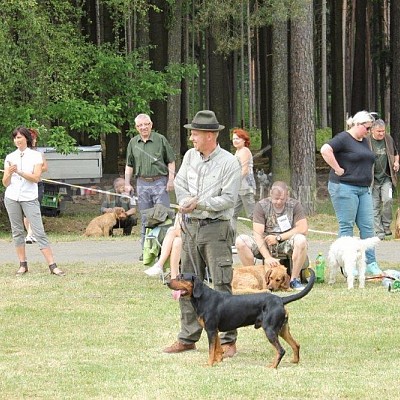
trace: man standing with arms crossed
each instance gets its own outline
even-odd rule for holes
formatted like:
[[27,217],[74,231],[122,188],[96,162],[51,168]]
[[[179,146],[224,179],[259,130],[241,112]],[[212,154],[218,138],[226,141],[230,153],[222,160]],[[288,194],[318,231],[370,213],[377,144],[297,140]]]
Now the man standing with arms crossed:
[[[210,272],[214,289],[219,291],[231,293],[232,261],[233,230],[231,224],[234,209],[234,205],[237,200],[241,177],[241,166],[239,160],[229,152],[221,148],[217,141],[219,132],[225,127],[218,123],[215,113],[208,110],[198,111],[191,124],[183,126],[191,131],[190,138],[193,144],[193,148],[187,151],[175,181],[175,190],[181,213],[183,214],[182,231],[183,247],[181,257],[181,273],[194,273],[203,281],[207,267]],[[180,302],[181,316],[181,330],[175,343],[163,351],[167,353],[177,353],[196,349],[195,343],[200,339],[202,329],[197,320],[195,312],[189,300],[181,298]],[[221,334],[221,342],[224,352],[224,357],[233,357],[236,352],[236,343],[237,332],[235,330]]]
[[[141,238],[141,245],[143,250],[145,231],[145,223],[143,214],[143,210],[154,207],[155,204],[160,203],[167,207],[170,207],[170,200],[168,192],[174,190],[175,162],[175,156],[172,147],[164,136],[152,130],[153,125],[150,116],[146,114],[139,114],[135,119],[135,126],[139,134],[131,139],[128,145],[127,149],[125,173],[125,192],[130,194],[133,189],[131,185],[131,180],[134,172],[137,179],[137,184],[136,193],[138,197],[138,207],[142,217]],[[143,254],[138,259],[142,260]]]

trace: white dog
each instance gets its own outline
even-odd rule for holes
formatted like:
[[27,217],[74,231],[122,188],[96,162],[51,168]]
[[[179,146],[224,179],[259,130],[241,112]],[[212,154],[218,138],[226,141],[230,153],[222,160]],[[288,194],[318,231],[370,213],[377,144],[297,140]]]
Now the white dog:
[[347,276],[347,281],[348,289],[353,289],[354,283],[353,269],[358,270],[359,278],[359,288],[365,288],[365,274],[366,268],[365,251],[374,248],[380,241],[379,237],[374,237],[366,239],[362,239],[355,237],[341,237],[332,243],[328,255],[328,262],[330,271],[329,280],[329,284],[335,283],[335,278],[340,267],[344,268],[345,273]]

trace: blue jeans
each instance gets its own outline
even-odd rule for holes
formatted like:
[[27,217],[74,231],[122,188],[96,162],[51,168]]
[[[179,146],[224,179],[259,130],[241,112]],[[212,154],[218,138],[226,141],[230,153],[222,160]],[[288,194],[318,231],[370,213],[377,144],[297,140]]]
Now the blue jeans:
[[[338,222],[339,226],[339,237],[346,236],[353,236],[354,224],[358,227],[361,239],[369,238],[374,236],[374,230],[373,207],[371,191],[370,187],[364,186],[358,186],[342,183],[336,183],[328,182],[328,189]],[[376,261],[375,250],[366,250],[366,262],[369,264]]]
[[[155,204],[160,203],[167,207],[170,207],[170,199],[169,194],[166,190],[168,178],[166,176],[152,182],[147,182],[139,178],[137,180],[137,185],[138,207],[140,211],[154,207]],[[141,213],[141,247],[143,248],[145,233],[145,222],[144,215],[145,214]]]

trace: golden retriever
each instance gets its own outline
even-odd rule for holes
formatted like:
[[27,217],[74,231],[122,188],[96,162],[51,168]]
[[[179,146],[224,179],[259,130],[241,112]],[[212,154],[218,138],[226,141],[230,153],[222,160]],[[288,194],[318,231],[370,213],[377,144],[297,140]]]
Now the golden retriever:
[[87,227],[84,236],[91,236],[98,237],[103,236],[107,237],[110,236],[110,231],[116,224],[118,220],[124,220],[127,216],[125,210],[121,207],[115,207],[113,212],[103,214],[91,220]]
[[257,264],[257,265],[238,267],[233,268],[232,290],[234,294],[254,293],[281,290],[289,290],[289,285],[290,279],[285,266],[281,265],[272,268],[262,265]]

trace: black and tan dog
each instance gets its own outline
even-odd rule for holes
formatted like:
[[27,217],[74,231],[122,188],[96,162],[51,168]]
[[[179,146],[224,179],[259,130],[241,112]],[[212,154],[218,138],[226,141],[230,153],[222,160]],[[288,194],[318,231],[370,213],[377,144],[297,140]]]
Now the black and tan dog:
[[279,341],[279,335],[293,348],[293,363],[299,363],[299,344],[295,341],[290,332],[288,322],[288,315],[285,305],[289,303],[300,299],[309,293],[313,286],[315,278],[314,271],[310,270],[311,275],[308,284],[303,290],[293,295],[282,297],[269,293],[234,295],[216,291],[210,288],[195,275],[191,274],[181,274],[167,283],[171,289],[180,291],[181,297],[189,297],[196,312],[200,325],[206,330],[209,344],[209,352],[208,365],[212,366],[216,363],[221,362],[223,358],[223,352],[218,333],[233,330],[240,327],[254,325],[256,329],[263,328],[269,341],[276,350],[276,356],[269,367],[277,368],[285,352]]

